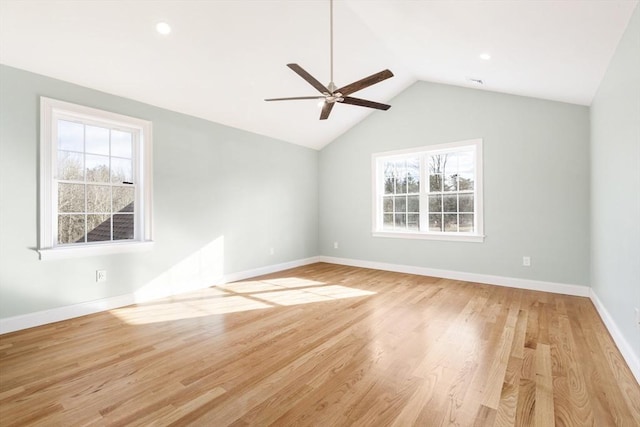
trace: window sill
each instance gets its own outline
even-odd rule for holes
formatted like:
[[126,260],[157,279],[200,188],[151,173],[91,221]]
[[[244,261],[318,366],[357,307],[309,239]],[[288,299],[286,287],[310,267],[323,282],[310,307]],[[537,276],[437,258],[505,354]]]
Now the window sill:
[[372,231],[372,237],[398,238],[407,239],[415,239],[432,240],[447,241],[470,242],[483,242],[485,236],[483,235],[458,234],[440,233],[442,234],[432,233],[400,232],[394,231],[390,232],[386,231]]
[[52,260],[83,257],[125,253],[146,251],[151,250],[154,245],[154,241],[145,241],[143,242],[137,241],[135,242],[100,244],[84,244],[80,245],[38,249],[40,260]]

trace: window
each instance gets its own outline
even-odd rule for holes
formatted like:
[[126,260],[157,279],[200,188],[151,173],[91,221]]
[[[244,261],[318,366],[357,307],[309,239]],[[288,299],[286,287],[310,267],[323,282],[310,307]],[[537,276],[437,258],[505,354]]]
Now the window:
[[469,241],[483,241],[482,202],[482,139],[477,139],[395,152],[373,154],[374,185],[374,204],[373,235],[378,236]]
[[151,243],[151,123],[142,120],[42,97],[41,102],[40,209],[40,234],[39,251],[41,259],[71,256],[101,254],[141,249]]

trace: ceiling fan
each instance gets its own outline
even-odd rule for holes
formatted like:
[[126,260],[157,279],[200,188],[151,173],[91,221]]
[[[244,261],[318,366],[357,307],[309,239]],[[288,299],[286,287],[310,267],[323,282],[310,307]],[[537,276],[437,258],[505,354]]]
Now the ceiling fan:
[[322,110],[320,116],[320,120],[326,120],[331,112],[335,103],[341,103],[383,110],[387,110],[391,107],[390,105],[353,97],[349,96],[351,94],[387,79],[393,77],[393,73],[387,69],[364,78],[342,87],[338,88],[333,81],[333,0],[330,0],[330,65],[331,79],[327,87],[321,83],[299,65],[292,62],[286,65],[321,93],[321,95],[296,97],[274,98],[265,99],[265,101],[280,101],[295,100],[324,99]]

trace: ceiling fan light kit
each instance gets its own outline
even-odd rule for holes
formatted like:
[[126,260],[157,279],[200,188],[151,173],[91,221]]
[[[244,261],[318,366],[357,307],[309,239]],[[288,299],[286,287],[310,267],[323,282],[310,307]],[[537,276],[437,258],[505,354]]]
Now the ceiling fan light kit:
[[320,116],[320,120],[326,120],[331,112],[335,103],[341,103],[370,108],[381,110],[387,110],[391,107],[390,105],[348,96],[351,94],[387,79],[393,77],[393,73],[387,69],[364,78],[343,87],[339,88],[335,85],[333,77],[333,0],[330,0],[330,63],[331,79],[330,83],[326,86],[321,83],[299,65],[292,62],[286,65],[321,93],[322,95],[264,99],[267,101],[279,101],[298,100],[319,99],[323,100],[322,110]]

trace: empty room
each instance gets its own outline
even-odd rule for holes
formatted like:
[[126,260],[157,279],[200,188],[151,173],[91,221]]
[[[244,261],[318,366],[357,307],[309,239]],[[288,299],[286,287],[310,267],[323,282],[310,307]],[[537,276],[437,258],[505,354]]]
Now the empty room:
[[640,7],[637,0],[424,0],[0,0],[0,426],[540,426],[640,426]]

